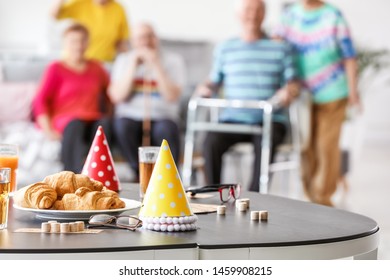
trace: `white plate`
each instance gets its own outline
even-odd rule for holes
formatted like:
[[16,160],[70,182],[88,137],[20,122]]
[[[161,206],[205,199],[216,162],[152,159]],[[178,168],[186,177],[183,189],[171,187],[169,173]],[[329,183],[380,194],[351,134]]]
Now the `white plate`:
[[125,202],[126,207],[118,209],[100,210],[81,210],[83,211],[75,210],[55,210],[37,209],[27,208],[21,207],[13,203],[13,207],[19,210],[35,213],[37,218],[45,220],[87,220],[93,215],[99,214],[103,214],[118,215],[126,211],[131,210],[137,209],[141,207],[142,203],[139,201],[129,199],[121,198],[122,201]]

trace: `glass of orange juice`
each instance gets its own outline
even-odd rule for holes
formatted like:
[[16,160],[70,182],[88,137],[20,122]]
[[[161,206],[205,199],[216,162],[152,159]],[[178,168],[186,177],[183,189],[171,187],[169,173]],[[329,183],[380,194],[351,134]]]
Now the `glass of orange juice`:
[[19,156],[18,147],[17,145],[9,144],[0,144],[0,168],[9,168],[11,169],[10,192],[11,196],[16,190],[17,182],[16,183],[17,178],[18,160]]

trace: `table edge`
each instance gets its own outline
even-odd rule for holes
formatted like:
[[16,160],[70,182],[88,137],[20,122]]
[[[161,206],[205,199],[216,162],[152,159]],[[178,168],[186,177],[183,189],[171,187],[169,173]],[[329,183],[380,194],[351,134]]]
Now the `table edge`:
[[313,245],[317,245],[333,243],[354,240],[370,236],[375,234],[379,232],[380,230],[379,226],[377,226],[369,232],[354,235],[345,237],[334,238],[323,240],[295,241],[297,242],[284,242],[262,243],[252,243],[244,244],[245,246],[238,244],[225,244],[221,245],[217,244],[203,245],[198,246],[199,249],[234,249],[248,247],[254,248],[269,247],[287,247],[298,246]]

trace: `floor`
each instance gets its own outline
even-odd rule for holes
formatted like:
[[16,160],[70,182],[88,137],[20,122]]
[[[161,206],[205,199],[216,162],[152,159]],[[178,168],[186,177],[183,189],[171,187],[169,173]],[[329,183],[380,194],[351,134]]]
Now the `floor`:
[[[352,153],[350,171],[346,177],[349,186],[347,191],[341,184],[334,198],[334,203],[336,207],[370,217],[377,221],[380,227],[380,242],[378,259],[390,260],[390,213],[389,209],[390,201],[390,111],[388,105],[390,102],[390,96],[386,91],[373,94],[364,99],[364,109],[363,113],[347,124],[344,129],[344,146],[349,148]],[[300,199],[305,199],[300,188],[296,187],[293,174],[280,174],[274,178],[271,191],[274,194]],[[286,183],[290,181],[290,187],[286,187]]]
[[377,221],[381,229],[381,238],[379,250],[379,258],[390,260],[390,214],[389,210],[390,192],[390,111],[388,107],[390,100],[389,93],[384,91],[379,93],[373,94],[364,101],[364,114],[358,122],[357,127],[355,153],[351,172],[348,176],[350,188],[347,194],[343,195],[339,193],[336,197],[337,206],[345,209],[371,217]]

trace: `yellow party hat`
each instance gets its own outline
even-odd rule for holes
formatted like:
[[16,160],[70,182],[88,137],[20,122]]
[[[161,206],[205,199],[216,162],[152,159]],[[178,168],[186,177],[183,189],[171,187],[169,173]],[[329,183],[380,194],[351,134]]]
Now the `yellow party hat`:
[[151,230],[162,231],[184,231],[196,229],[195,223],[197,218],[193,213],[191,209],[178,171],[172,155],[167,141],[163,140],[149,183],[139,215],[140,219],[143,220],[144,227]]

